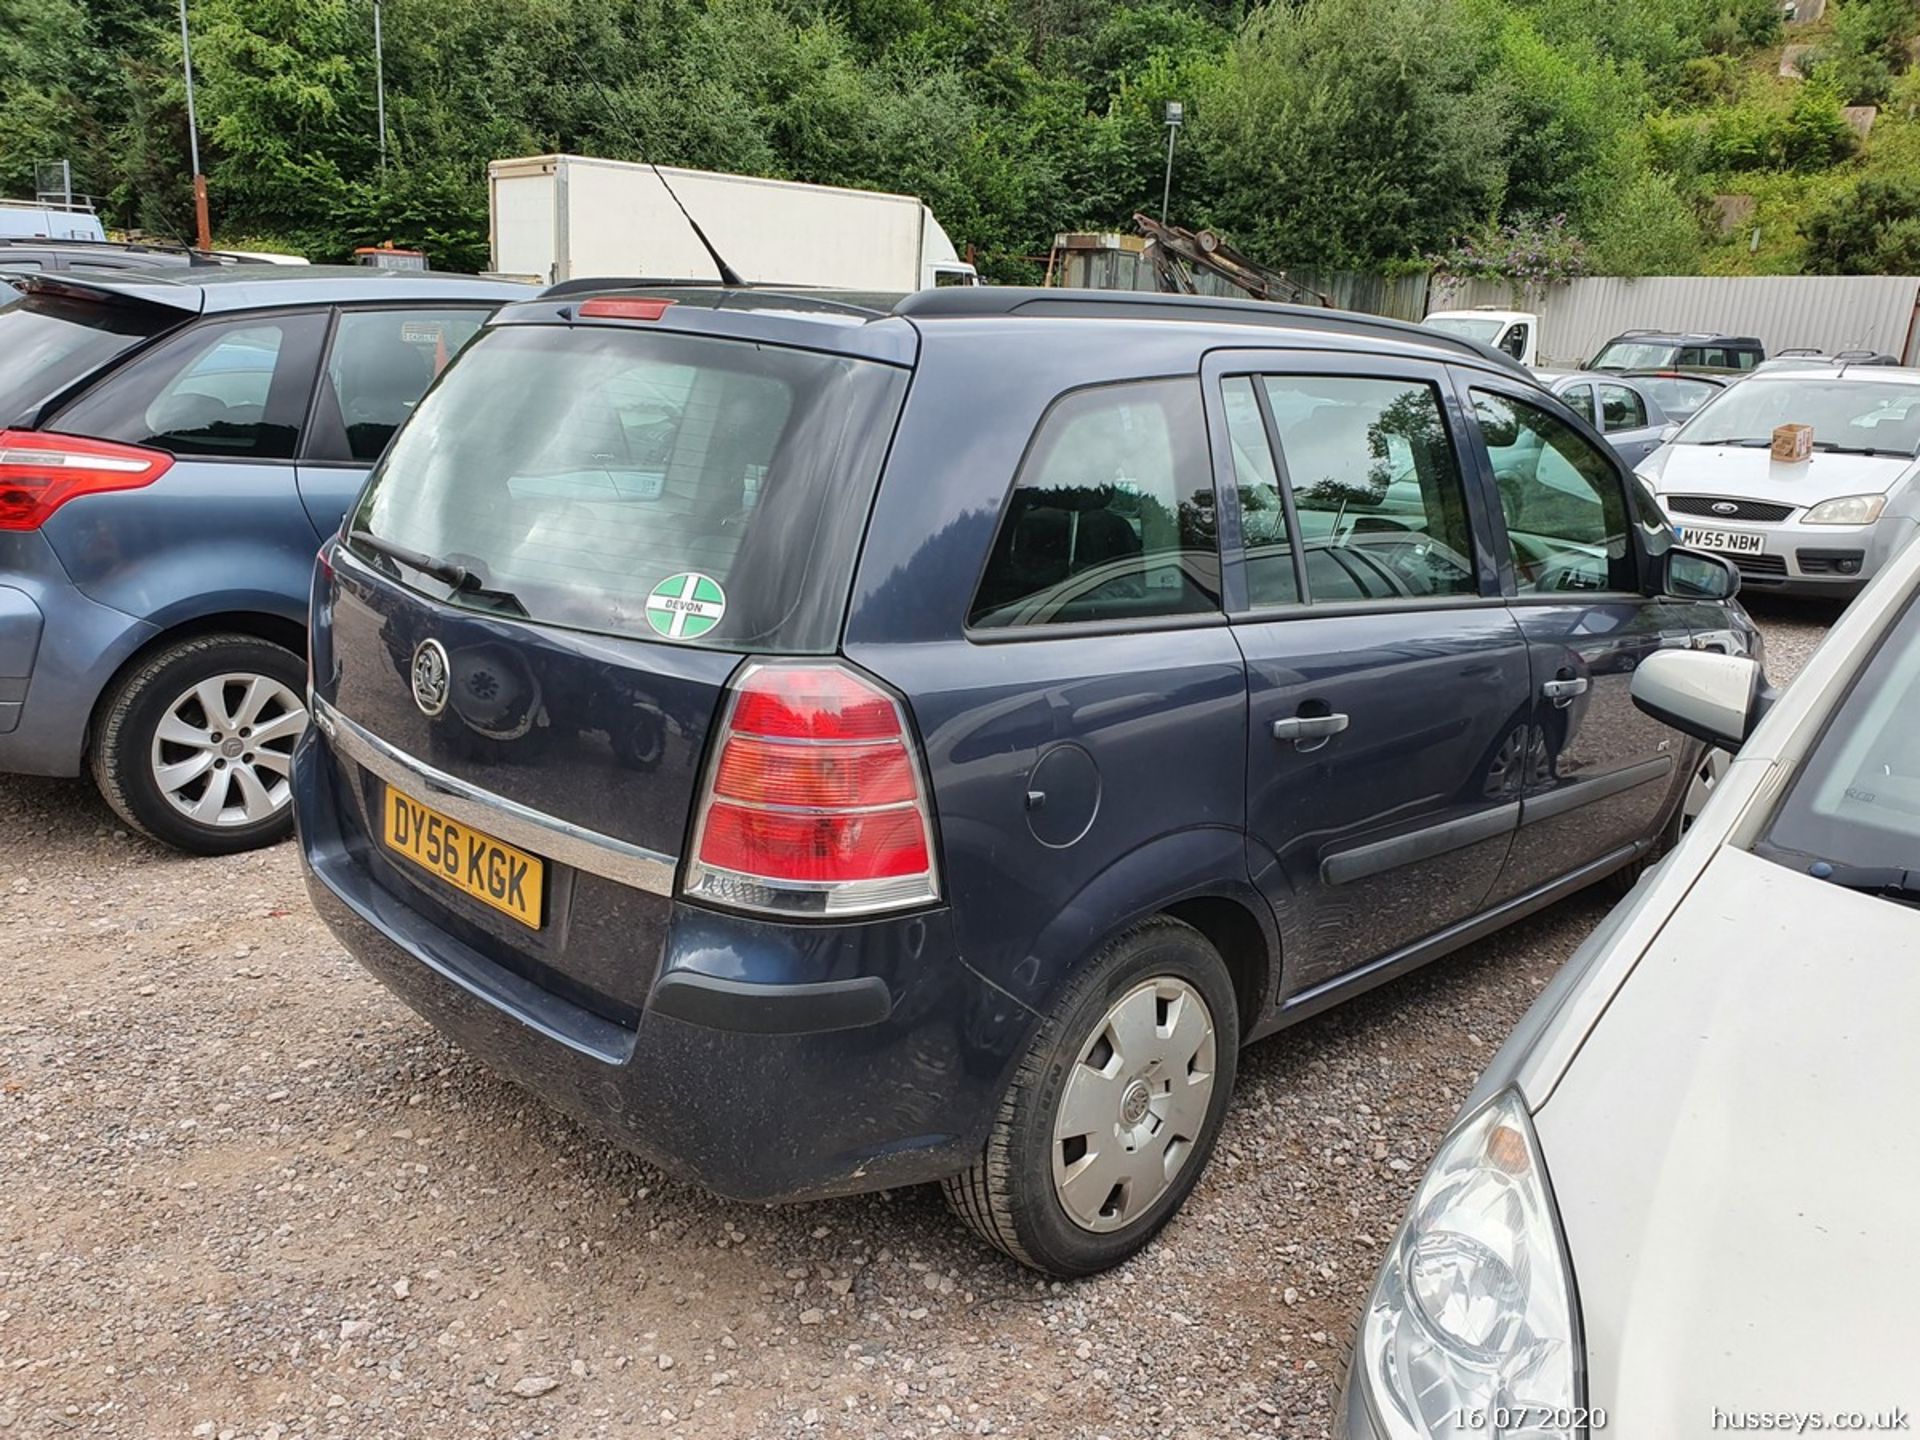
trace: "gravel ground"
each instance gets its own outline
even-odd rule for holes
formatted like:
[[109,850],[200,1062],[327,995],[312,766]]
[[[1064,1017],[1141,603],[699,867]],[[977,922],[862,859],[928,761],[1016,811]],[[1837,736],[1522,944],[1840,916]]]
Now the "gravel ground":
[[[657,1173],[547,1111],[440,1039],[341,954],[307,908],[291,848],[225,860],[185,860],[128,837],[85,784],[0,778],[0,965],[16,979],[0,1022],[0,1433],[32,1436],[375,1437],[814,1436],[1324,1436],[1355,1315],[1428,1157],[1480,1067],[1605,908],[1581,897],[1251,1050],[1214,1163],[1185,1212],[1145,1254],[1111,1274],[1069,1286],[1041,1283],[964,1236],[929,1189],[777,1210],[723,1204]],[[1796,672],[1832,614],[1779,604],[1761,611],[1776,679]]]

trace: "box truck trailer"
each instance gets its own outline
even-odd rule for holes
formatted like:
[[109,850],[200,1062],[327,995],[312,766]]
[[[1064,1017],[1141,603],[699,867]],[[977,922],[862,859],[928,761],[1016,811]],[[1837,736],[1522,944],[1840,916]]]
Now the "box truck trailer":
[[915,197],[759,178],[565,155],[545,155],[495,161],[489,167],[492,270],[550,283],[595,276],[714,280],[717,269],[680,208],[682,204],[731,267],[746,282],[905,292],[939,285],[979,283],[974,267],[963,260],[927,206]]

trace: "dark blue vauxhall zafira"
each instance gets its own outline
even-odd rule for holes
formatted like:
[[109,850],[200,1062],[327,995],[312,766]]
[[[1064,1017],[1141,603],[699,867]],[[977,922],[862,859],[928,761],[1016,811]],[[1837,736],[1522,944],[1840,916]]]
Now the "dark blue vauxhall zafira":
[[320,559],[313,596],[311,717],[295,763],[295,809],[313,896],[336,933],[381,980],[468,1050],[667,1169],[731,1198],[781,1202],[938,1180],[961,1219],[1017,1260],[1058,1275],[1095,1272],[1141,1247],[1187,1198],[1218,1134],[1241,1047],[1596,882],[1635,874],[1680,833],[1704,762],[1697,746],[1634,708],[1629,678],[1661,646],[1758,653],[1726,562],[1678,549],[1655,503],[1592,431],[1504,357],[1466,341],[1368,317],[1231,302],[992,288],[877,297],[601,283],[562,286],[500,312],[428,392]]

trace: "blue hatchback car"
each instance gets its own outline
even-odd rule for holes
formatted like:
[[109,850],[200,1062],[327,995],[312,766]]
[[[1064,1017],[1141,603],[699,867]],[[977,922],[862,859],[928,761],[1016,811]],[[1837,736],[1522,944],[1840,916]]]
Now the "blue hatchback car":
[[369,467],[437,373],[502,301],[527,295],[522,286],[455,276],[404,276],[360,269],[258,265],[35,276],[0,314],[0,770],[65,777],[90,767],[108,801],[129,825],[192,852],[217,854],[267,843],[291,833],[289,761],[305,721],[303,649],[312,558],[363,483]]
[[1593,431],[1496,352],[1423,329],[1318,310],[1087,292],[943,289],[898,301],[696,287],[603,291],[564,286],[497,315],[405,425],[316,572],[311,713],[294,767],[296,813],[314,901],[354,954],[425,1017],[508,1074],[671,1170],[733,1198],[782,1201],[939,1180],[962,1219],[1019,1261],[1062,1275],[1107,1267],[1143,1244],[1183,1202],[1206,1161],[1231,1092],[1239,1047],[1658,854],[1684,822],[1701,751],[1630,703],[1633,668],[1663,646],[1754,651],[1728,563],[1677,549],[1657,507]]

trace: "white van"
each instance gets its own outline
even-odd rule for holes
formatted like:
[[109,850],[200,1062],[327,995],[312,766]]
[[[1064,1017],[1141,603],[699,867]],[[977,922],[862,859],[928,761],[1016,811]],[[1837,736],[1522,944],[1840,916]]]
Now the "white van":
[[88,207],[51,205],[36,201],[0,200],[0,238],[81,240],[104,241],[106,236],[98,216]]
[[1539,319],[1535,313],[1477,307],[1469,310],[1443,310],[1429,313],[1421,323],[1432,328],[1490,345],[1503,351],[1530,368],[1537,364]]

